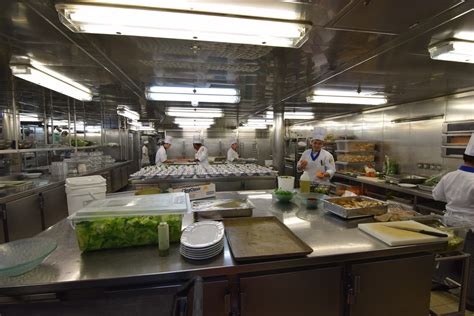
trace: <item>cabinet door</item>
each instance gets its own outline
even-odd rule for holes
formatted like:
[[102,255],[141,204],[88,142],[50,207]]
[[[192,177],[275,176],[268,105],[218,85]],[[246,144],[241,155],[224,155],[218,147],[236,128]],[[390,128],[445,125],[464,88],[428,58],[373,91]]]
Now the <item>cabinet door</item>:
[[[204,282],[203,287],[203,315],[208,316],[225,316],[229,315],[230,309],[230,296],[228,293],[228,281],[214,281],[212,282]],[[193,291],[191,290],[188,296],[188,302],[187,315],[192,316],[193,314],[192,310],[193,302]]]
[[332,267],[328,268],[324,268],[252,277],[245,277],[240,279],[241,301],[241,315],[244,316],[302,316],[311,315],[340,316],[343,312],[343,301],[342,268],[338,267]]
[[122,182],[121,175],[121,169],[119,168],[115,168],[117,169],[112,169],[111,173],[112,191],[113,193],[121,188],[121,180]]
[[68,216],[67,199],[64,186],[59,187],[45,191],[41,193],[43,200],[43,214],[44,218],[45,228],[47,228],[55,224]]
[[431,283],[431,279],[434,267],[434,255],[424,255],[413,257],[357,264],[351,267],[353,277],[357,278],[355,289],[356,290],[354,303],[350,307],[350,316],[397,316],[401,315],[406,316],[410,316],[429,315],[429,307]]
[[8,239],[11,241],[23,238],[33,237],[34,236],[42,231],[42,218],[39,195],[34,195],[13,201],[6,204],[6,219],[8,231]]
[[6,238],[5,234],[4,225],[6,225],[6,221],[3,220],[3,208],[2,210],[3,205],[0,205],[0,244],[6,242]]
[[128,184],[128,179],[129,175],[128,170],[128,166],[124,166],[122,167],[121,168],[121,188],[126,187]]

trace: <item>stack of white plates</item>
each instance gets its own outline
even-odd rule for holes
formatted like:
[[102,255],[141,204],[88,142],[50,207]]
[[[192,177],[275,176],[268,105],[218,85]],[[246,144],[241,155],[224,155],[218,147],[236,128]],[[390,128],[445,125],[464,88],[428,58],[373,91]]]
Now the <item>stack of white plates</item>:
[[211,258],[221,253],[224,247],[224,226],[221,222],[213,221],[206,221],[202,222],[199,222],[192,224],[185,228],[182,234],[181,239],[180,254],[186,258],[194,260],[203,260]]

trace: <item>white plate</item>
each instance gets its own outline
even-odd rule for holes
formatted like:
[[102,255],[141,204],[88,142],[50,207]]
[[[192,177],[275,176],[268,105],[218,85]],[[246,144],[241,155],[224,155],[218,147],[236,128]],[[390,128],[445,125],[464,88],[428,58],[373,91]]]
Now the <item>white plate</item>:
[[416,188],[417,186],[418,185],[407,183],[400,183],[398,184],[400,187],[409,188]]
[[183,257],[194,260],[203,260],[211,258],[216,256],[222,252],[224,248],[225,247],[221,247],[214,252],[209,254],[201,255],[192,255],[181,252],[180,252]]
[[218,249],[223,247],[224,243],[223,242],[217,244],[211,248],[188,248],[182,245],[181,244],[180,251],[190,254],[198,254],[211,253]]
[[205,248],[213,245],[221,241],[224,235],[224,226],[221,222],[211,221],[205,221],[203,222],[198,222],[190,225],[184,229],[181,238],[181,244],[187,247],[192,248]]

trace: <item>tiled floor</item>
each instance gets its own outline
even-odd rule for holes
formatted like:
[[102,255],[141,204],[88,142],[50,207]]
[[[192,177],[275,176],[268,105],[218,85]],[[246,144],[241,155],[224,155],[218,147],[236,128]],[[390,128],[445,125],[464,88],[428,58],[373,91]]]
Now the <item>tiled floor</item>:
[[[439,314],[443,314],[458,311],[458,297],[450,292],[440,291],[431,291],[431,298],[430,307],[432,311]],[[468,311],[464,314],[467,316],[474,316],[474,311]]]

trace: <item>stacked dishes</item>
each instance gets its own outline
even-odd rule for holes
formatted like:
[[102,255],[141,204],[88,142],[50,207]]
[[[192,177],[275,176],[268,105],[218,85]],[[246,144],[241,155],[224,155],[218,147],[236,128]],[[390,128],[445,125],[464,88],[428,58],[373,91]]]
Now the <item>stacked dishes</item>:
[[181,240],[180,252],[183,257],[193,260],[203,260],[211,258],[221,253],[224,247],[224,226],[221,222],[213,221],[205,221],[203,222],[198,222],[190,225],[183,230]]

